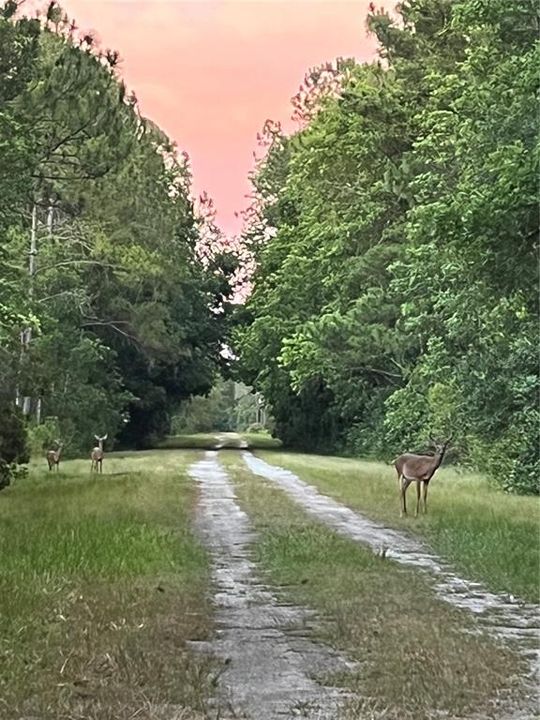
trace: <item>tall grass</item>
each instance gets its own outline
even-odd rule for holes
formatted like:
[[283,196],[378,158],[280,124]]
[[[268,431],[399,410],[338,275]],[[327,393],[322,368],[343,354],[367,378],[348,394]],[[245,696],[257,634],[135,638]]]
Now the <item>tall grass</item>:
[[[191,516],[196,496],[184,470],[195,454],[161,452],[105,456],[103,475],[90,475],[88,461],[62,462],[59,473],[44,471],[42,459],[31,467],[30,477],[5,490],[0,498],[0,655],[8,661],[0,677],[0,717],[19,717],[5,713],[33,714],[48,720],[80,712],[80,683],[87,689],[88,716],[97,717],[128,717],[139,711],[141,718],[159,716],[154,702],[175,700],[192,707],[194,718],[201,708],[201,697],[208,695],[208,668],[186,650],[185,641],[191,636],[204,636],[211,619],[205,596],[208,578],[207,555],[191,530]],[[188,674],[199,677],[197,688],[186,682]]]
[[393,526],[424,536],[435,550],[471,579],[480,579],[493,590],[508,592],[529,601],[538,601],[540,589],[540,500],[535,497],[511,496],[492,488],[484,477],[477,474],[459,472],[452,468],[441,468],[430,482],[427,515],[414,518],[415,488],[411,487],[408,493],[408,518],[399,519],[399,500],[396,474],[393,467],[369,461],[296,454],[259,452],[260,456],[271,463],[285,467],[296,473],[302,479],[347,505]]

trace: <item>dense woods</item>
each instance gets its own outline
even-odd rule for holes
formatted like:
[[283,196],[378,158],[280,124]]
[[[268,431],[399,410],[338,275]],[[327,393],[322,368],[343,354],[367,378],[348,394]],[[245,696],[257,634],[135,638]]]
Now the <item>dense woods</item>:
[[194,211],[190,193],[189,159],[153,124],[140,116],[135,95],[128,93],[117,72],[118,53],[96,47],[91,36],[82,36],[54,2],[40,18],[26,18],[17,13],[17,2],[4,3],[0,20],[0,358],[2,381],[0,400],[0,455],[7,464],[27,457],[26,428],[35,451],[58,438],[70,452],[88,451],[95,433],[137,448],[168,431],[171,410],[190,395],[210,391],[222,361],[221,350],[228,317],[230,281],[235,268],[234,257],[208,246],[204,224]]
[[253,175],[254,197],[243,239],[255,265],[250,297],[238,314],[233,338],[243,380],[263,393],[273,412],[277,433],[290,447],[387,457],[406,448],[423,447],[429,435],[454,435],[454,458],[487,473],[508,490],[538,493],[538,254],[538,126],[537,122],[538,60],[538,6],[531,0],[479,2],[475,0],[408,0],[392,14],[372,6],[366,23],[380,43],[379,60],[370,65],[343,61],[311,70],[293,105],[299,131],[286,136],[277,124],[267,123],[261,140],[267,150]]
[[[211,214],[194,211],[189,160],[154,124],[140,116],[136,98],[118,77],[118,53],[98,47],[52,1],[39,18],[22,17],[15,2],[3,3],[0,19],[0,428],[0,485],[8,480],[9,466],[60,437],[68,452],[87,451],[96,432],[128,447],[144,447],[168,432],[183,400],[209,393],[231,353],[222,351],[228,343],[237,359],[234,377],[263,394],[279,436],[288,447],[389,458],[401,450],[424,447],[428,435],[453,436],[453,459],[487,473],[508,491],[538,492],[538,140],[538,8],[531,0],[479,2],[475,0],[408,0],[392,12],[371,6],[366,25],[379,41],[379,58],[370,65],[342,59],[310,70],[292,105],[298,131],[285,135],[279,124],[268,121],[259,139],[264,151],[252,176],[254,202],[247,212],[239,267]],[[250,284],[248,300],[237,308],[231,330],[231,289],[240,276]],[[225,425],[221,384],[200,411],[216,406]]]

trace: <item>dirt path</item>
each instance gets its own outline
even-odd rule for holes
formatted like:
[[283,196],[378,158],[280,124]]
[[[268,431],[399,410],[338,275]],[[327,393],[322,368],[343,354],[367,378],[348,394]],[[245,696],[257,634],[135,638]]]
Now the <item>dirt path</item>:
[[190,473],[199,483],[201,496],[198,523],[203,538],[212,555],[214,581],[217,592],[215,597],[218,630],[214,642],[195,644],[228,662],[220,678],[220,703],[237,718],[244,712],[253,720],[269,720],[298,717],[314,720],[329,720],[336,717],[336,709],[344,698],[338,689],[320,685],[314,678],[353,667],[334,651],[307,639],[307,631],[317,620],[307,609],[280,603],[270,589],[259,582],[256,568],[249,555],[249,546],[255,537],[248,518],[237,503],[232,485],[218,461],[216,452],[206,452],[205,459],[190,467]]
[[245,451],[243,457],[249,469],[256,474],[274,482],[282,488],[311,515],[327,524],[341,534],[367,545],[376,553],[385,552],[386,556],[402,564],[417,568],[430,574],[434,579],[434,586],[439,597],[455,606],[474,614],[480,625],[496,638],[512,642],[527,659],[531,668],[531,678],[535,678],[540,672],[540,615],[538,606],[525,603],[503,595],[487,591],[481,584],[463,579],[453,572],[452,568],[429,550],[420,540],[401,532],[386,527],[342,505],[299,479],[294,473],[266,462]]

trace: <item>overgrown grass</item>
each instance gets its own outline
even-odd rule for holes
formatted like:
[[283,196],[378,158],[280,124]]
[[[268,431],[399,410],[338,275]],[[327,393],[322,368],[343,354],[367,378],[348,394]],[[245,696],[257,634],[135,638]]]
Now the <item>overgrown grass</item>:
[[539,498],[507,495],[492,488],[484,478],[476,474],[460,472],[452,468],[441,468],[430,483],[428,499],[428,515],[414,518],[415,487],[409,488],[408,499],[409,518],[400,519],[397,477],[394,468],[376,462],[309,455],[262,452],[260,456],[269,462],[290,469],[302,479],[347,505],[394,526],[424,535],[434,549],[469,578],[481,580],[491,589],[510,593],[529,601],[538,602],[540,589],[540,540],[539,535],[540,503]]
[[472,634],[472,622],[467,615],[436,599],[425,578],[373,554],[310,518],[279,489],[249,472],[238,456],[222,453],[221,457],[235,481],[240,503],[249,514],[259,533],[253,547],[254,556],[272,583],[279,585],[286,599],[315,608],[325,619],[322,631],[326,641],[342,649],[360,664],[355,672],[337,679],[358,694],[358,699],[351,702],[344,717],[351,719],[419,720],[474,717],[496,717],[504,700],[514,709],[519,693],[517,676],[522,666],[515,656],[486,637]]
[[160,452],[106,455],[103,475],[89,475],[90,460],[62,463],[58,474],[43,470],[44,460],[31,467],[31,478],[5,490],[0,497],[0,650],[3,670],[0,676],[0,717],[9,719],[32,715],[44,720],[85,717],[91,719],[170,718],[173,705],[178,717],[203,718],[211,688],[212,661],[190,653],[186,641],[207,636],[211,623],[205,592],[208,580],[207,556],[190,529],[195,490],[184,472],[196,453]]

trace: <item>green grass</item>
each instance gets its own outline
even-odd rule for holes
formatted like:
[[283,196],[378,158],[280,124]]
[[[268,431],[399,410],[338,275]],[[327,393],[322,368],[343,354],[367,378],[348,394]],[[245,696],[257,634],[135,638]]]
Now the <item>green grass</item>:
[[282,447],[282,441],[277,438],[272,437],[269,433],[241,433],[241,438],[247,442],[250,449],[277,449]]
[[222,453],[221,458],[234,480],[240,504],[248,513],[258,532],[253,548],[254,557],[264,571],[269,582],[280,587],[283,598],[315,609],[324,620],[320,632],[323,640],[345,651],[347,656],[358,661],[358,670],[333,680],[354,691],[359,697],[350,703],[343,717],[350,720],[364,718],[391,720],[434,720],[440,718],[495,717],[501,709],[493,703],[507,701],[513,711],[521,693],[516,676],[523,668],[520,661],[510,652],[484,636],[472,634],[472,618],[436,598],[425,577],[374,554],[310,518],[279,488],[250,473],[237,455]]
[[203,449],[210,450],[215,448],[218,443],[218,433],[199,433],[195,434],[175,435],[167,437],[155,445],[159,449]]
[[206,636],[211,628],[211,611],[206,600],[208,577],[207,555],[192,533],[191,518],[195,499],[194,488],[185,472],[197,454],[161,451],[106,455],[103,475],[89,474],[90,460],[61,463],[59,474],[46,471],[42,459],[31,466],[30,477],[3,491],[0,499],[0,655],[4,669],[0,676],[0,717],[38,716],[44,720],[72,717],[126,720],[132,718],[162,718],[170,702],[189,709],[191,718],[205,717],[205,704],[211,691],[212,661],[192,654],[185,641]]
[[261,456],[268,462],[290,469],[302,479],[347,505],[393,526],[420,534],[426,538],[434,549],[469,578],[482,580],[490,589],[511,593],[526,600],[538,602],[540,586],[540,544],[539,539],[540,501],[535,497],[509,496],[490,487],[486,479],[476,474],[459,472],[453,468],[439,470],[430,483],[428,499],[428,515],[414,518],[415,487],[409,488],[408,497],[409,517],[400,519],[397,478],[394,468],[377,462],[309,455],[260,452]]
[[280,448],[282,444],[280,440],[272,437],[267,433],[224,433],[217,432],[213,433],[204,433],[169,436],[156,445],[158,449],[202,449],[211,450],[220,447],[227,449],[237,449],[241,446],[243,442],[246,442],[249,449],[267,449]]

